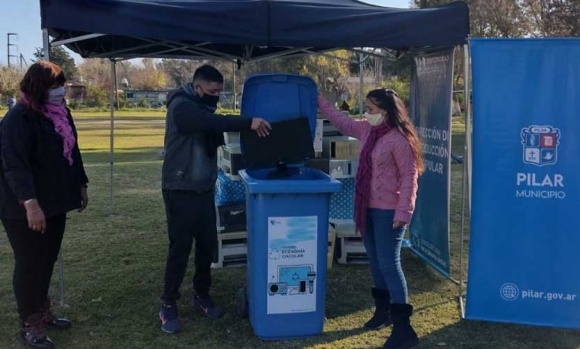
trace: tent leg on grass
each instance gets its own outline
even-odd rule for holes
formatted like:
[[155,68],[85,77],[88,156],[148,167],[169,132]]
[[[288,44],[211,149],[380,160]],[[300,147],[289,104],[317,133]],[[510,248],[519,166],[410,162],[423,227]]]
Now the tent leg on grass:
[[[463,46],[464,50],[464,93],[465,115],[465,146],[464,144],[465,153],[463,167],[463,177],[461,219],[460,255],[460,261],[459,266],[460,276],[458,292],[458,296],[460,308],[460,314],[461,318],[465,317],[463,282],[464,278],[463,271],[464,241],[465,243],[465,220],[466,214],[470,214],[470,181],[471,173],[470,169],[471,157],[471,126],[470,103],[470,86],[470,64],[469,47],[468,44]],[[468,205],[468,209],[466,213],[466,205]]]
[[109,156],[110,168],[110,178],[109,209],[109,215],[112,216],[113,215],[114,199],[113,190],[114,160],[114,113],[115,107],[116,81],[116,61],[111,58],[111,87],[109,105],[110,103],[110,152]]
[[[62,252],[60,251],[58,255],[58,260],[57,258],[58,266],[58,273],[59,281],[58,279],[59,297],[59,303],[61,307],[65,307],[65,299],[64,276],[64,266],[62,258]],[[42,28],[43,38],[43,59],[49,61],[50,61],[50,43],[48,31],[46,28]]]

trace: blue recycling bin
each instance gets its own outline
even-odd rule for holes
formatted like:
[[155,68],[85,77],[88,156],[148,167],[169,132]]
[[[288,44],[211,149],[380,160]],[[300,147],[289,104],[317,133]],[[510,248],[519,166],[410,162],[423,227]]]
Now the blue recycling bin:
[[260,138],[249,132],[241,133],[241,145],[247,168],[238,172],[246,190],[246,203],[248,242],[247,271],[247,289],[238,294],[238,307],[247,300],[247,314],[257,337],[266,340],[292,339],[321,334],[324,326],[328,241],[329,205],[332,193],[339,192],[342,184],[321,171],[305,167],[305,159],[314,155],[313,140],[316,122],[316,85],[309,77],[293,75],[272,74],[249,77],[245,84],[242,105],[242,115],[253,115],[262,117],[272,122],[272,131],[268,137]]

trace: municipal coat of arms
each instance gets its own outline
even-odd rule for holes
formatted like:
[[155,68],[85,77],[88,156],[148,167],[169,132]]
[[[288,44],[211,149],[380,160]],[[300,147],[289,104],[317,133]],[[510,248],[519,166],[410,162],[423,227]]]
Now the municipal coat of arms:
[[551,165],[555,164],[557,162],[558,154],[558,146],[560,143],[560,130],[551,126],[541,126],[533,125],[521,130],[521,137],[523,148],[523,159],[524,163],[538,166]]

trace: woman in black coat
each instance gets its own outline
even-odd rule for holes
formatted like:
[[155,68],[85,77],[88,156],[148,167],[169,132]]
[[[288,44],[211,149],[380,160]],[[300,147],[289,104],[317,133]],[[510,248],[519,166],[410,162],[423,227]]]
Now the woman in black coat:
[[20,83],[20,100],[5,116],[0,124],[0,218],[12,247],[15,261],[13,285],[22,326],[20,337],[25,344],[34,348],[55,348],[52,342],[46,335],[46,328],[66,329],[71,326],[70,321],[56,317],[51,311],[48,293],[52,273],[60,248],[65,226],[67,212],[76,209],[83,211],[88,204],[87,179],[77,141],[77,133],[71,115],[64,102],[66,77],[58,66],[48,61],[40,61],[31,66]]

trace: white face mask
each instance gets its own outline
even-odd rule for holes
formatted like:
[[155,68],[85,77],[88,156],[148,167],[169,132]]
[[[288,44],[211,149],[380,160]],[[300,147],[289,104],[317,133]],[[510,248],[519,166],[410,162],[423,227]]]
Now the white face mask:
[[63,102],[65,95],[65,90],[64,85],[60,87],[52,88],[49,90],[49,94],[47,102],[48,103],[56,105],[61,105]]
[[370,114],[367,112],[365,112],[363,116],[365,117],[371,126],[376,126],[380,124],[384,121],[384,116],[381,114],[380,113],[376,114]]

